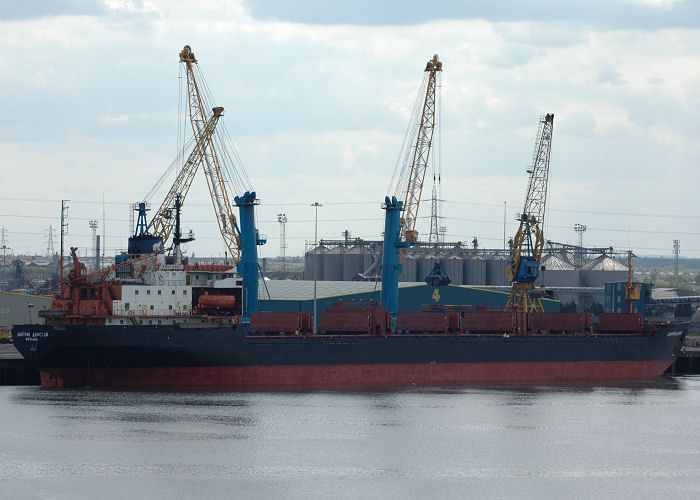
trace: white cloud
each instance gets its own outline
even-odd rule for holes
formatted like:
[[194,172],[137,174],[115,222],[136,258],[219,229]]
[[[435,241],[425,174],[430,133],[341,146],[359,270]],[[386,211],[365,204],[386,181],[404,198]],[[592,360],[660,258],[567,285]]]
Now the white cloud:
[[[699,208],[694,186],[700,119],[699,29],[597,29],[575,21],[494,23],[481,20],[441,20],[413,26],[379,26],[319,25],[255,20],[239,2],[105,2],[106,15],[67,15],[1,22],[0,48],[7,58],[0,90],[10,98],[0,127],[2,160],[22,169],[6,178],[16,197],[37,198],[38,191],[51,203],[34,207],[35,221],[10,217],[28,207],[15,200],[0,201],[1,224],[18,234],[27,224],[33,227],[20,244],[41,252],[46,213],[57,214],[56,203],[67,196],[75,200],[71,217],[100,215],[99,193],[107,191],[109,227],[116,229],[107,246],[116,249],[128,231],[128,203],[144,195],[168,166],[177,146],[178,76],[177,54],[184,44],[191,44],[215,101],[226,108],[225,121],[263,203],[258,210],[261,228],[271,239],[263,255],[278,253],[276,213],[288,213],[289,255],[303,252],[303,242],[313,237],[311,201],[324,202],[319,229],[323,238],[337,238],[346,227],[359,237],[379,238],[383,222],[379,206],[386,191],[427,58],[437,52],[444,63],[442,91],[442,157],[444,211],[449,235],[456,240],[478,239],[501,246],[503,201],[514,211],[522,205],[527,180],[524,168],[531,160],[538,115],[555,112],[550,229],[553,238],[572,241],[575,221],[589,225],[588,238],[600,245],[633,243],[645,248],[663,248],[669,231],[692,232],[686,219],[651,219],[648,232],[626,233],[628,226],[644,227],[648,203],[667,204],[670,215],[692,213]],[[200,254],[223,253],[203,180],[198,178],[189,196],[186,216],[199,238],[190,247]],[[700,253],[700,235],[683,234],[684,251]],[[76,244],[86,245],[89,231],[75,232]],[[607,210],[634,214],[607,217],[596,212]],[[674,2],[653,2],[652,7],[670,8]],[[427,216],[428,202],[422,203],[422,213]]]
[[680,4],[685,2],[685,0],[617,0],[623,3],[633,4],[648,7],[659,9],[670,9]]

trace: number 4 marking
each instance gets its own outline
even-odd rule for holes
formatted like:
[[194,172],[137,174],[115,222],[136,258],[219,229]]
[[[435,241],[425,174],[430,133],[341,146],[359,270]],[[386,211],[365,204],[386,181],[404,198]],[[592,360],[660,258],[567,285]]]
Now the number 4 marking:
[[438,302],[440,299],[440,295],[438,287],[437,289],[436,287],[432,295],[432,299],[436,302]]

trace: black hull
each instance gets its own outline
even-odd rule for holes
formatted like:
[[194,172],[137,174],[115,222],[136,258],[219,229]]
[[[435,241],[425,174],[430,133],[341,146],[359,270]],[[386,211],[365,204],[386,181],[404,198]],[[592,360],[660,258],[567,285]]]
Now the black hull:
[[224,328],[181,329],[176,327],[135,326],[120,327],[21,325],[14,328],[15,345],[26,359],[36,361],[42,369],[42,385],[123,385],[148,385],[149,374],[160,374],[176,386],[252,387],[295,383],[300,386],[316,386],[318,382],[378,385],[397,383],[441,383],[502,380],[504,372],[511,382],[580,379],[625,379],[650,378],[661,374],[677,358],[685,332],[685,325],[659,325],[655,335],[544,335],[540,336],[412,335],[369,336],[365,335],[311,336],[246,336],[242,327]]

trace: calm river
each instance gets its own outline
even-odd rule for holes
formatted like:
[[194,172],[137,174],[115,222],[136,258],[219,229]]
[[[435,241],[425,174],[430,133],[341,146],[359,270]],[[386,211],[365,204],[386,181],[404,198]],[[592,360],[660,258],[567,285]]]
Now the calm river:
[[700,498],[700,376],[618,386],[474,388],[413,388],[366,392],[237,393],[219,392],[136,392],[89,390],[49,390],[36,387],[0,387],[0,498],[240,498],[244,499],[297,498],[425,499],[436,498]]

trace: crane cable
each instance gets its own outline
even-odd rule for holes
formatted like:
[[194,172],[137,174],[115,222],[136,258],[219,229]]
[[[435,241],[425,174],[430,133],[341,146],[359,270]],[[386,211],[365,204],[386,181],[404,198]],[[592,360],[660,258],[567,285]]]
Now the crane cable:
[[[252,191],[252,184],[243,166],[243,163],[225,124],[225,120],[221,120],[215,131],[212,138],[217,152],[219,156],[223,178],[232,186],[233,192],[241,194],[246,191]],[[198,64],[196,65],[197,79],[199,86],[203,104],[208,111],[211,108],[210,103],[214,101],[209,88]]]
[[410,174],[410,170],[411,154],[414,146],[413,141],[417,135],[420,124],[418,117],[421,115],[427,86],[429,78],[429,72],[424,72],[411,114],[395,164],[389,187],[389,194],[393,195],[402,201],[405,196],[408,184],[408,178]]

